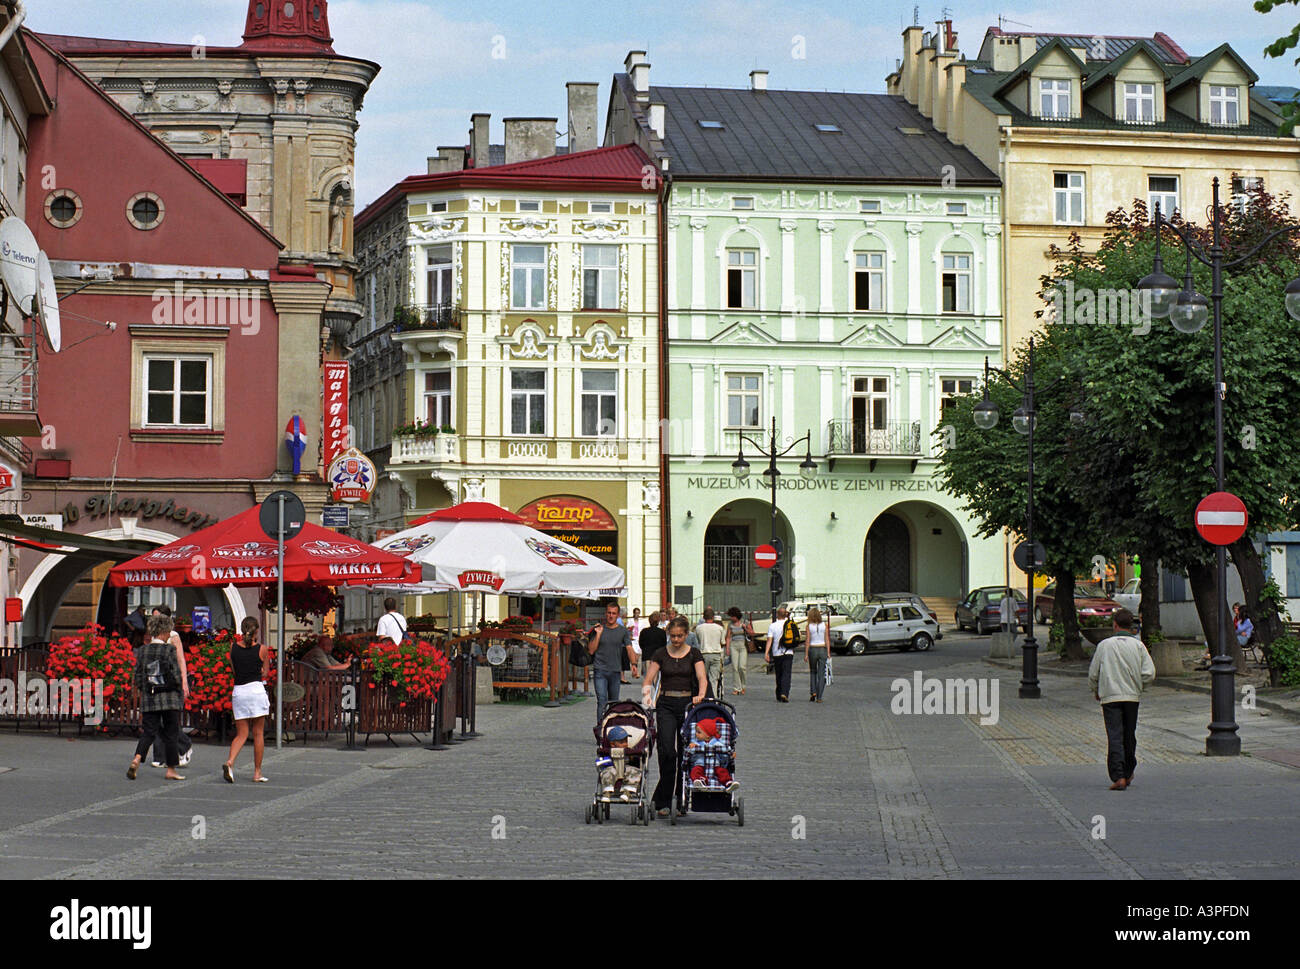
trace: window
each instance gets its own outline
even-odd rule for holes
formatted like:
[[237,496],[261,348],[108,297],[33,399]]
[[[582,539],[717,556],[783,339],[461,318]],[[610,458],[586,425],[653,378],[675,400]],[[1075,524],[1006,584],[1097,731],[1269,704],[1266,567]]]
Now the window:
[[940,382],[940,421],[946,419],[949,410],[956,405],[958,396],[972,394],[976,378],[970,377],[941,377]]
[[838,125],[830,123],[817,123],[812,126],[818,131],[824,133],[842,133],[842,129]]
[[594,214],[611,214],[613,210],[613,202],[591,202],[589,205],[589,213]]
[[760,426],[760,398],[761,376],[757,374],[728,374],[726,379],[727,411],[727,428],[755,428]]
[[1155,124],[1155,97],[1153,84],[1135,83],[1124,83],[1124,120],[1131,123]]
[[757,250],[728,250],[727,255],[727,308],[755,308],[757,288]]
[[754,198],[750,196],[736,196],[732,198],[732,209],[737,210],[754,210]]
[[453,301],[453,276],[452,251],[450,246],[440,246],[427,249],[427,280],[426,303],[431,306],[450,306]]
[[726,127],[722,122],[713,120],[701,120],[696,121],[702,129],[709,130],[722,130]]
[[942,275],[942,289],[943,313],[971,313],[971,256],[963,254],[942,255],[943,270]]
[[948,202],[946,205],[946,214],[950,216],[963,216],[967,215],[967,203],[963,202]]
[[617,432],[617,385],[618,373],[614,370],[584,370],[581,374],[581,398],[580,405],[582,436],[615,436]]
[[211,426],[211,389],[212,357],[205,355],[148,355],[144,361],[146,374],[144,408],[145,412],[144,425],[148,427],[192,427],[199,428]]
[[1253,176],[1234,176],[1231,181],[1231,204],[1240,211],[1244,213],[1249,206],[1251,201],[1250,192],[1264,189],[1263,177]]
[[1084,174],[1076,172],[1054,172],[1054,220],[1056,224],[1071,225],[1084,225]]
[[1163,216],[1172,216],[1179,208],[1179,200],[1178,196],[1179,180],[1177,176],[1159,176],[1153,175],[1148,177],[1148,208],[1153,215],[1157,203]]
[[517,205],[517,211],[522,212],[540,212],[540,201],[536,200],[518,200]]
[[1215,125],[1235,126],[1239,124],[1239,110],[1238,87],[1214,86],[1213,84],[1210,88],[1210,124]]
[[451,374],[449,369],[424,373],[425,421],[428,425],[439,428],[453,425],[452,409]]
[[511,405],[511,433],[517,435],[544,435],[546,431],[546,370],[512,370],[510,381]]
[[444,213],[448,211],[448,203],[445,201],[436,201],[430,203],[429,209],[430,213]]
[[617,309],[619,304],[618,285],[619,254],[617,246],[595,245],[584,245],[582,254],[583,280],[582,309]]
[[860,207],[860,213],[867,214],[881,214],[881,200],[869,199],[861,199],[859,203]]
[[44,207],[44,213],[47,220],[54,226],[58,228],[68,228],[79,222],[84,212],[81,199],[76,193],[66,189],[59,189],[49,193],[46,197]]
[[853,395],[851,403],[851,452],[857,454],[871,453],[887,439],[889,400],[889,381],[888,377],[868,376],[853,378]]
[[1071,104],[1071,80],[1041,79],[1039,83],[1040,103],[1040,113],[1043,118],[1068,118],[1072,117]]
[[511,304],[514,309],[545,309],[546,246],[542,245],[512,245],[512,265]]
[[859,311],[880,311],[884,309],[884,254],[877,252],[860,252],[855,254],[854,287],[854,310]]
[[150,230],[156,228],[163,220],[165,213],[165,208],[160,197],[153,193],[143,192],[135,195],[128,199],[126,209],[126,217],[131,224],[140,230]]

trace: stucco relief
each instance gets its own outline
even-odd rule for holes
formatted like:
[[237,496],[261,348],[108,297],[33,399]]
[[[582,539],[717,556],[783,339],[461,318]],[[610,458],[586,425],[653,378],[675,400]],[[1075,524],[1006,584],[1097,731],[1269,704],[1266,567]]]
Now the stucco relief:
[[161,105],[171,111],[201,111],[213,102],[196,94],[182,93],[159,99]]
[[650,480],[641,482],[643,510],[656,515],[660,511],[661,503],[661,493],[660,482],[656,480]]
[[575,220],[573,227],[574,234],[582,237],[600,240],[611,240],[628,232],[628,222],[601,218],[592,218],[594,219]]
[[556,220],[543,219],[530,216],[523,216],[516,218],[504,219],[502,229],[506,234],[523,238],[540,239],[556,233],[558,228]]
[[558,309],[559,273],[558,245],[547,245],[547,308],[553,311]]
[[619,306],[622,311],[630,312],[629,291],[629,247],[626,243],[619,247]]
[[410,233],[413,242],[420,243],[445,240],[461,232],[465,225],[466,220],[462,218],[446,218],[435,216],[428,219],[417,221],[411,224]]

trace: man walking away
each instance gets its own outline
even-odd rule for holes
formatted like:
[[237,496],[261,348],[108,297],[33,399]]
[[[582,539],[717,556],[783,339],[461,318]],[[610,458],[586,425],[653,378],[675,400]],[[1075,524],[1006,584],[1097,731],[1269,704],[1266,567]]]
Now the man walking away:
[[1154,664],[1145,646],[1133,633],[1134,617],[1129,610],[1120,608],[1113,615],[1114,635],[1097,644],[1089,669],[1089,681],[1095,697],[1101,703],[1108,742],[1107,768],[1112,781],[1111,790],[1124,790],[1131,785],[1136,762],[1136,730],[1140,695],[1156,674]]
[[789,611],[784,608],[779,608],[775,619],[768,628],[765,650],[765,661],[772,665],[776,683],[776,694],[778,702],[789,702],[789,695],[792,665],[795,647],[802,641],[797,627],[789,618]]
[[620,695],[621,665],[624,654],[635,664],[635,655],[632,650],[630,634],[626,626],[620,624],[620,607],[615,601],[606,605],[603,625],[596,625],[590,632],[588,650],[594,656],[593,677],[598,705],[597,724],[602,720],[609,702],[617,701]]
[[721,682],[724,657],[725,629],[715,621],[715,610],[707,606],[703,612],[703,618],[695,630],[698,647],[704,659],[707,678],[710,690],[716,696],[722,696]]
[[378,621],[376,632],[378,638],[388,637],[396,644],[400,644],[406,635],[407,623],[397,608],[396,598],[390,596],[384,599],[385,614]]

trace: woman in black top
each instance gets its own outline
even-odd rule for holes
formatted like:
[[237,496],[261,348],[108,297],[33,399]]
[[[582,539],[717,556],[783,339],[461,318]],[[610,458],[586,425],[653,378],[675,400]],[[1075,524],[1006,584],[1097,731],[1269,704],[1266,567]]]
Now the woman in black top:
[[248,617],[242,622],[243,644],[234,643],[229,654],[234,676],[234,688],[232,692],[232,711],[236,726],[236,733],[231,745],[227,761],[222,766],[223,777],[229,784],[234,782],[233,765],[251,730],[254,752],[254,782],[264,782],[268,779],[261,774],[264,749],[264,724],[269,711],[269,700],[264,683],[269,663],[269,653],[267,647],[259,642],[260,624],[256,618]]
[[690,625],[684,617],[676,617],[668,625],[668,644],[649,656],[642,693],[644,705],[649,706],[652,688],[656,676],[660,676],[660,691],[656,709],[657,723],[659,778],[653,797],[653,805],[659,817],[667,817],[674,798],[680,796],[681,758],[679,735],[687,707],[703,700],[708,690],[704,659],[698,648],[686,645]]

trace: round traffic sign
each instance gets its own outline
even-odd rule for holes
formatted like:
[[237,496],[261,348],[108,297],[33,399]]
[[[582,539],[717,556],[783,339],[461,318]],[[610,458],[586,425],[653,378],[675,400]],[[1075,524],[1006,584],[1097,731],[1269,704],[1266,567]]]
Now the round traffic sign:
[[264,533],[271,539],[281,538],[279,529],[280,515],[279,507],[282,498],[284,510],[284,530],[283,539],[287,541],[297,536],[301,531],[306,519],[305,508],[301,499],[294,493],[286,490],[282,490],[271,494],[261,504],[259,512],[259,522]]
[[[1026,573],[1030,571],[1030,546],[1028,542],[1020,542],[1013,551],[1013,560],[1018,567]],[[1035,571],[1041,570],[1045,562],[1045,549],[1042,543],[1035,541],[1032,546],[1033,558],[1032,564]]]
[[756,547],[754,551],[754,562],[760,568],[771,568],[775,566],[778,560],[778,552],[772,545],[764,544]]
[[1216,545],[1228,545],[1240,538],[1245,532],[1248,522],[1248,517],[1245,505],[1237,496],[1227,492],[1215,492],[1206,496],[1198,505],[1195,512],[1195,524],[1198,532],[1206,541]]

